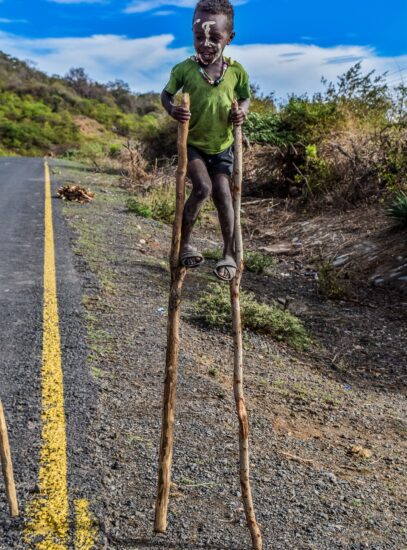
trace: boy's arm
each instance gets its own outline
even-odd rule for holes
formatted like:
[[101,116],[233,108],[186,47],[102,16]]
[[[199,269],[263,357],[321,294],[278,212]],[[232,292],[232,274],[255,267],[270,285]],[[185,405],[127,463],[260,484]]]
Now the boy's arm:
[[242,125],[245,121],[247,117],[249,111],[250,105],[250,99],[248,98],[246,99],[242,99],[238,101],[239,108],[236,112],[232,110],[231,119],[234,125]]
[[190,111],[180,106],[174,105],[174,95],[171,94],[164,89],[161,95],[161,101],[164,108],[170,116],[179,122],[183,123],[188,121],[191,117]]

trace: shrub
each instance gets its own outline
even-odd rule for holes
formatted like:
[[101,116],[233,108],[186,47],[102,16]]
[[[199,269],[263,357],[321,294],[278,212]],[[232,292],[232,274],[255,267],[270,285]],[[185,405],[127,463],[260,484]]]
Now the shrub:
[[244,126],[244,132],[251,143],[258,143],[278,145],[283,145],[287,142],[280,130],[280,122],[279,117],[277,114],[270,112],[263,113],[253,112],[249,114]]
[[148,156],[149,160],[153,161],[156,159],[169,158],[177,155],[177,122],[170,117],[165,115],[158,119],[156,127],[151,129],[143,134],[143,141],[145,144],[145,149]]
[[312,144],[305,147],[305,163],[297,167],[297,173],[294,178],[294,182],[303,189],[303,196],[305,197],[319,195],[327,191],[330,187],[332,180],[330,168],[327,161],[319,156],[317,146]]
[[120,156],[121,151],[122,147],[121,144],[117,144],[117,143],[115,144],[111,144],[109,148],[109,156],[112,158],[116,158]]
[[144,204],[139,200],[135,198],[129,198],[126,203],[128,210],[132,212],[141,217],[147,218],[151,218],[152,216],[152,212],[149,206],[145,204]]
[[313,144],[317,144],[324,135],[328,132],[339,126],[342,120],[342,116],[338,110],[338,105],[332,101],[325,101],[318,97],[311,98],[292,95],[286,105],[282,107],[279,114],[280,118],[280,131],[286,135],[285,141],[290,143],[297,144],[301,143],[304,145]]
[[249,271],[258,274],[263,274],[267,269],[273,265],[273,261],[272,257],[258,252],[248,251],[244,253],[244,260],[245,268]]
[[[150,217],[155,220],[168,224],[172,224],[174,219],[176,203],[176,198],[175,185],[172,181],[171,183],[165,183],[162,185],[150,188],[147,193],[134,199],[139,205],[142,205],[147,208],[151,215],[143,217]],[[210,200],[205,202],[198,216],[197,223],[200,224],[202,220],[202,214],[213,209],[213,202]],[[134,209],[130,208],[133,212],[137,213]]]
[[214,248],[216,249],[208,249],[203,251],[203,255],[206,259],[211,260],[217,261],[221,259],[222,257],[222,249],[218,248]]
[[175,212],[175,191],[173,185],[164,185],[159,187],[153,188],[144,196],[130,198],[127,202],[127,208],[132,212],[142,217],[147,217],[168,224],[172,224]]
[[387,215],[394,221],[396,226],[407,228],[407,195],[404,191],[399,191],[393,199],[387,211]]
[[318,288],[321,293],[328,298],[341,300],[340,299],[344,298],[346,293],[344,288],[339,278],[338,272],[336,270],[329,262],[322,262],[318,267]]
[[75,143],[79,136],[78,130],[72,119],[71,114],[65,111],[54,113],[49,106],[40,101],[36,101],[29,95],[22,98],[12,92],[0,92],[0,139],[3,146],[22,154],[35,154],[54,145],[62,144],[67,145]]
[[[288,311],[282,310],[274,305],[270,306],[258,301],[253,293],[241,291],[241,306],[242,320],[244,328],[260,333],[270,334],[277,340],[286,342],[298,350],[305,350],[311,343],[310,338],[300,320]],[[229,287],[225,285],[217,285],[211,287],[197,302],[194,308],[193,317],[212,327],[221,328],[231,324],[231,311]]]

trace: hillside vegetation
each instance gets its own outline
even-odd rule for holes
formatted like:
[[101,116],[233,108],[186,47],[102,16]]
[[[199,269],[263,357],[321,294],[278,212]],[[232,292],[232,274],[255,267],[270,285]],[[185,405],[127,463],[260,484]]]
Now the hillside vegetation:
[[[156,130],[161,114],[157,94],[133,94],[126,83],[118,80],[105,85],[92,81],[81,68],[71,69],[65,77],[55,75],[50,77],[39,71],[27,63],[0,52],[0,154],[38,155],[47,152],[68,155],[82,152],[83,156],[107,153],[113,154],[127,138],[140,139]],[[84,124],[87,118],[90,123]]]
[[405,189],[407,178],[407,87],[403,85],[391,89],[386,82],[386,75],[363,74],[360,62],[338,77],[337,84],[324,81],[327,91],[311,96],[291,96],[287,103],[276,109],[272,103],[265,107],[265,98],[256,98],[245,131],[251,142],[260,145],[252,154],[253,174],[248,174],[256,191],[262,193],[272,190],[280,196],[300,197],[309,202],[321,202],[347,207],[362,200],[374,200],[384,191],[398,194]]
[[[405,197],[407,181],[407,86],[389,88],[385,75],[364,74],[360,64],[355,64],[334,83],[325,82],[325,92],[312,95],[291,95],[286,102],[278,104],[272,95],[264,97],[254,85],[252,109],[245,126],[245,134],[252,147],[250,153],[245,155],[245,188],[250,195],[288,197],[310,205],[345,208],[364,201],[377,201],[379,197],[394,200],[388,211],[401,227],[406,224],[407,208]],[[0,154],[38,155],[51,152],[58,155],[90,161],[98,169],[120,172],[127,176],[131,183],[139,185],[149,178],[149,171],[176,155],[176,125],[161,108],[158,93],[134,94],[125,82],[118,80],[104,84],[93,81],[81,68],[72,68],[65,77],[46,75],[29,64],[0,52]]]

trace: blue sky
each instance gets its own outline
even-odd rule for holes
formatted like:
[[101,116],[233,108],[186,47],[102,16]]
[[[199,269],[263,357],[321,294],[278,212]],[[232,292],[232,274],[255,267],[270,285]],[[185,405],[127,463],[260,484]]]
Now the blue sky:
[[[119,78],[129,82],[134,91],[160,90],[164,84],[171,66],[191,54],[191,16],[195,0],[0,0],[0,49],[23,59],[31,59],[41,69],[51,74],[64,74],[71,67],[83,66],[91,77],[103,81]],[[236,4],[236,40],[227,53],[245,65],[253,81],[258,82],[265,93],[275,91],[280,98],[291,92],[312,92],[321,89],[320,80],[322,74],[331,81],[360,59],[365,70],[389,71],[389,82],[395,84],[407,78],[407,0],[346,0],[331,2],[315,0],[311,3],[297,0],[237,0]]]

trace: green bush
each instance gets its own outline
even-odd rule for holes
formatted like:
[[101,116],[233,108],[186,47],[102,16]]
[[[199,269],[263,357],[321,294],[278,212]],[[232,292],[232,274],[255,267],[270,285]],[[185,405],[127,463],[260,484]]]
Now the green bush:
[[246,269],[251,272],[258,274],[263,274],[269,267],[273,266],[273,261],[272,257],[258,252],[248,251],[244,253],[244,264]]
[[[146,194],[130,200],[132,205],[134,200],[139,206],[134,207],[130,206],[130,210],[137,214],[136,209],[149,213],[149,215],[138,214],[144,217],[150,217],[155,220],[168,224],[172,224],[174,219],[176,203],[176,199],[175,184],[172,183],[151,188]],[[200,212],[197,220],[197,224],[200,224],[202,220],[202,214],[213,209],[213,202],[210,200],[205,202]]]
[[387,215],[394,221],[395,225],[400,227],[407,228],[407,195],[404,191],[399,191],[396,195],[392,201],[387,211]]
[[298,173],[294,176],[294,182],[302,188],[304,197],[320,195],[328,190],[332,182],[332,178],[329,165],[326,160],[318,156],[318,150],[316,145],[312,144],[305,147],[305,162],[296,168]]
[[173,221],[175,212],[175,191],[174,186],[164,185],[164,186],[153,188],[144,196],[130,198],[127,202],[127,208],[132,212],[139,216],[153,219],[170,225]]
[[64,111],[56,113],[47,105],[29,96],[20,97],[16,94],[11,92],[0,92],[0,140],[3,147],[22,154],[37,154],[53,145],[60,145],[69,146],[78,141],[79,133],[70,113]]
[[[241,291],[241,306],[242,320],[244,328],[260,333],[270,334],[277,340],[286,342],[298,350],[304,350],[311,344],[311,340],[300,320],[288,311],[282,310],[275,305],[271,306],[257,301],[253,293]],[[195,303],[193,317],[212,327],[221,328],[231,324],[231,311],[229,285],[217,285],[212,287]]]
[[148,131],[146,130],[143,135],[143,140],[146,146],[145,149],[148,156],[149,160],[153,161],[156,159],[170,158],[177,155],[177,122],[165,114],[157,120],[156,127],[152,128]]
[[318,267],[318,288],[321,293],[328,298],[335,300],[339,300],[345,297],[346,293],[345,289],[339,277],[338,271],[330,263],[325,261],[321,263]]
[[338,105],[333,101],[326,101],[318,97],[311,99],[307,97],[301,97],[292,95],[287,104],[282,107],[279,114],[280,118],[280,132],[284,134],[287,142],[295,144],[301,143],[305,146],[311,144],[316,144],[330,131],[340,126],[343,119],[338,109]]
[[151,218],[152,217],[152,213],[151,208],[147,205],[142,203],[142,202],[135,198],[129,198],[126,203],[128,210],[132,212],[141,217],[147,218]]
[[120,144],[111,144],[109,148],[109,156],[112,158],[117,158],[120,154],[122,147],[122,145]]
[[250,142],[255,143],[278,145],[284,145],[286,142],[286,136],[281,133],[280,122],[279,115],[271,112],[264,112],[266,113],[252,112],[249,114],[244,126],[244,132]]

